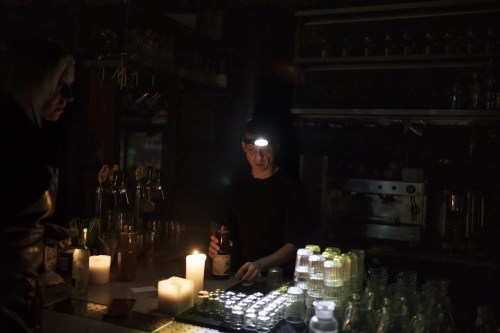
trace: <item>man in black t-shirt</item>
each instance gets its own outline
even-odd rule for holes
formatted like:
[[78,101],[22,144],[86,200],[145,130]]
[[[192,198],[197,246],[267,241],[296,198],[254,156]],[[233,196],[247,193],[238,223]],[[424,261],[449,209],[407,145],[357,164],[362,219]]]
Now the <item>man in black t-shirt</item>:
[[[308,237],[310,225],[307,220],[308,216],[306,206],[305,192],[299,180],[293,177],[280,167],[278,160],[278,154],[283,150],[281,136],[271,123],[252,120],[248,122],[241,140],[241,145],[251,169],[251,173],[233,182],[221,198],[216,215],[217,222],[228,226],[232,234],[233,245],[232,268],[235,272],[235,277],[245,282],[250,283],[256,279],[271,266],[283,266],[285,277],[291,277],[293,273],[296,252],[299,247],[305,246],[309,241]],[[211,236],[209,255],[212,259],[219,249],[216,238]]]

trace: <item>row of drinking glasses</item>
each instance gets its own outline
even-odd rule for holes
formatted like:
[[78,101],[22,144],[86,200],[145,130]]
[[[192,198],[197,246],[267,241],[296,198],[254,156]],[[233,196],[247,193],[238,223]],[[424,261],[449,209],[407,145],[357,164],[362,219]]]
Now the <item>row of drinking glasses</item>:
[[[344,332],[356,331],[351,327],[353,323],[353,313],[366,312],[365,324],[372,332],[428,332],[430,327],[436,327],[446,329],[454,326],[453,314],[450,299],[447,292],[448,286],[447,280],[430,280],[425,282],[419,291],[416,271],[400,271],[394,277],[394,281],[389,284],[389,275],[385,267],[369,267],[365,287],[364,254],[363,250],[352,250],[346,253],[324,251],[322,254],[314,253],[312,248],[298,249],[294,277],[294,285],[299,291],[294,291],[296,300],[302,294],[304,307],[295,306],[296,311],[294,315],[301,318],[307,323],[314,313],[314,300],[333,300],[336,304],[334,313]],[[355,312],[352,307],[357,307]],[[303,312],[298,311],[303,308]]]
[[365,252],[360,249],[354,249],[342,254],[339,248],[331,247],[327,247],[322,253],[318,245],[310,245],[297,250],[294,278],[294,285],[305,291],[305,300],[306,308],[303,318],[306,322],[310,319],[314,313],[314,301],[321,299],[332,300],[336,303],[335,312],[340,313],[344,311],[347,297],[354,292],[361,292],[363,288],[365,272],[364,263]]
[[[451,303],[447,290],[448,286],[448,280],[427,280],[419,290],[413,282],[415,271],[397,272],[396,281],[374,292],[371,282],[367,282],[367,287],[362,294],[355,293],[349,296],[345,312],[340,320],[342,332],[353,332],[402,333],[428,333],[453,332],[455,327]],[[376,294],[385,291],[387,292],[381,297],[381,304],[378,308],[375,302]],[[401,279],[406,280],[404,283]]]
[[208,297],[205,301],[198,302],[198,311],[208,313],[218,318],[233,329],[238,330],[243,330],[262,332],[268,332],[285,316],[289,305],[286,289],[279,288],[265,295],[259,292],[251,293],[253,294],[237,293],[230,291],[219,291],[210,292]]

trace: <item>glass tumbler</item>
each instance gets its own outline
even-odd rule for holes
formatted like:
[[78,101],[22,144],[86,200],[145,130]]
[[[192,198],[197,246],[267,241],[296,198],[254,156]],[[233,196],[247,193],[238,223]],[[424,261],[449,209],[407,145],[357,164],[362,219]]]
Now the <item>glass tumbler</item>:
[[308,289],[307,288],[307,282],[309,277],[308,268],[308,262],[309,256],[313,255],[312,250],[305,248],[298,248],[296,255],[296,259],[294,275],[294,282],[295,286],[299,287],[304,290]]
[[309,256],[308,261],[308,275],[309,275],[307,283],[307,293],[309,296],[320,297],[323,295],[323,275],[325,258],[321,255],[314,254],[314,255]]
[[342,263],[339,256],[335,256],[332,260],[326,260],[323,264],[324,268],[323,275],[323,279],[324,287],[323,294],[325,299],[331,299],[337,301],[343,298],[343,285],[344,283],[342,273]]
[[234,305],[231,310],[231,313],[230,318],[231,322],[230,327],[233,329],[239,330],[243,329],[244,325],[244,319],[245,313],[243,308],[239,305]]
[[285,313],[285,318],[295,321],[304,321],[305,315],[305,296],[304,292],[301,288],[296,286],[292,286],[287,289],[287,295]]
[[268,292],[275,290],[281,286],[283,279],[283,271],[281,267],[277,266],[273,266],[268,269],[267,278],[267,285],[266,287]]
[[252,330],[256,330],[257,320],[257,311],[254,309],[250,308],[245,311],[244,318],[244,329],[252,331]]

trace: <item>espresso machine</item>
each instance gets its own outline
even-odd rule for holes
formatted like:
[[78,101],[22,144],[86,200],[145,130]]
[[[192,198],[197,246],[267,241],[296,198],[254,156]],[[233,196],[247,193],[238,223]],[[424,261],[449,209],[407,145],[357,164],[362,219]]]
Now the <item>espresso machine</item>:
[[338,230],[347,236],[407,242],[413,245],[421,241],[424,234],[426,209],[426,184],[421,182],[411,182],[392,180],[386,180],[351,178],[338,178],[329,180],[329,186],[324,189],[323,202],[326,213],[323,217],[327,220],[338,226]]

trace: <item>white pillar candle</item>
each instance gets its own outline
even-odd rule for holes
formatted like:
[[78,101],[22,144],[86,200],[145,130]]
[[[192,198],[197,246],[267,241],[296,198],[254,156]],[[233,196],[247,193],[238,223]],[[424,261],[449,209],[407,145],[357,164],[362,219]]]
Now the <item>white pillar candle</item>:
[[173,276],[166,280],[162,280],[158,282],[158,309],[163,312],[176,315],[187,310],[193,306],[193,281]]
[[89,261],[89,282],[93,284],[105,284],[109,282],[110,269],[111,257],[107,255],[99,255],[95,256],[90,256]]
[[193,281],[194,286],[193,295],[193,303],[196,304],[198,292],[203,289],[204,273],[205,267],[206,255],[195,252],[191,255],[186,256],[186,279]]

